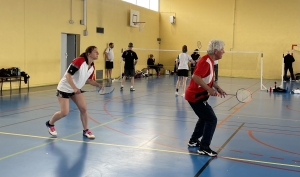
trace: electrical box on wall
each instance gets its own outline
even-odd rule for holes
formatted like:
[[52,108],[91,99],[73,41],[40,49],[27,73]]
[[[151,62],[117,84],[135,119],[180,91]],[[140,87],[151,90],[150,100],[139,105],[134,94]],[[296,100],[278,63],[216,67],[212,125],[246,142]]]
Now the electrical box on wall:
[[170,23],[173,24],[175,23],[175,16],[170,16]]

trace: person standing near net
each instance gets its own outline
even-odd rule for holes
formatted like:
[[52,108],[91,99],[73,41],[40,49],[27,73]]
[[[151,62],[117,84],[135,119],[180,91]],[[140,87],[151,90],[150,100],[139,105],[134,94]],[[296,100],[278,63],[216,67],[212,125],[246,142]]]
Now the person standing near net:
[[135,69],[135,65],[137,64],[138,57],[136,53],[132,50],[133,46],[133,43],[129,43],[128,46],[128,50],[124,51],[122,55],[123,61],[125,62],[124,67],[124,76],[123,76],[120,90],[123,90],[124,86],[124,83],[126,79],[126,77],[131,77],[131,84],[130,91],[135,91],[134,86],[133,88],[134,84]]
[[178,69],[177,73],[178,79],[176,85],[176,90],[175,95],[177,96],[179,95],[178,91],[179,91],[180,82],[182,82],[182,86],[183,92],[182,96],[184,97],[185,95],[186,82],[188,75],[189,68],[188,65],[189,62],[194,63],[194,62],[191,57],[191,56],[187,54],[187,50],[188,50],[186,45],[185,44],[182,48],[182,53],[177,56],[176,61],[176,66]]
[[194,69],[198,60],[200,57],[200,55],[198,51],[200,50],[196,49],[195,50],[191,56],[191,57],[194,61],[194,63],[191,63],[191,75],[193,75]]
[[[221,59],[224,53],[224,42],[220,40],[211,40],[208,45],[207,54],[202,57],[201,58],[196,65],[194,73],[185,93],[185,99],[187,100],[197,116],[198,116],[198,120],[194,129],[194,131],[189,141],[188,146],[193,147],[199,147],[198,153],[203,155],[216,156],[218,153],[210,149],[211,142],[217,123],[217,118],[212,108],[207,101],[210,96],[218,96],[225,97],[226,94],[214,80],[214,61]],[[199,140],[202,136],[201,143]],[[214,87],[215,89],[211,88]]]
[[105,53],[106,65],[105,63],[106,71],[106,76],[107,80],[111,81],[111,77],[113,66],[114,54],[113,50],[114,46],[114,43],[109,43],[109,47],[107,47],[106,51],[105,49]]
[[294,81],[295,81],[295,77],[293,71],[293,63],[295,60],[292,54],[291,56],[288,50],[286,57],[285,55],[284,58],[284,79],[286,82],[287,78],[287,70],[289,70],[291,76],[291,80]]
[[54,126],[55,122],[68,115],[69,111],[69,99],[72,99],[77,106],[80,112],[80,117],[82,122],[83,128],[83,135],[90,139],[94,139],[95,137],[92,132],[88,128],[88,117],[86,104],[84,96],[81,92],[81,88],[86,84],[86,82],[92,85],[101,88],[103,87],[95,81],[95,77],[94,73],[95,69],[94,64],[94,60],[97,60],[99,54],[96,46],[89,46],[84,53],[80,55],[80,57],[74,59],[70,65],[62,78],[59,83],[57,87],[57,91],[56,95],[58,99],[60,107],[60,111],[56,112],[49,121],[46,122],[46,125],[50,134],[53,136],[57,136],[56,130]]

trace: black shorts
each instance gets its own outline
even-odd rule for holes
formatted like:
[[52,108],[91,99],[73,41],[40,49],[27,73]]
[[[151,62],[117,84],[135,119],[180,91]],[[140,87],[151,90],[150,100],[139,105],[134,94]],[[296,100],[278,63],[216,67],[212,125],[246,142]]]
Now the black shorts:
[[56,95],[57,96],[63,98],[71,98],[71,96],[75,95],[74,91],[73,93],[69,93],[63,92],[59,90],[57,90]]
[[135,69],[124,69],[124,76],[130,77],[128,76],[133,77],[135,76]]
[[106,69],[113,69],[113,62],[109,61],[106,61]]
[[188,77],[188,71],[190,70],[183,69],[179,69],[177,73],[178,76]]

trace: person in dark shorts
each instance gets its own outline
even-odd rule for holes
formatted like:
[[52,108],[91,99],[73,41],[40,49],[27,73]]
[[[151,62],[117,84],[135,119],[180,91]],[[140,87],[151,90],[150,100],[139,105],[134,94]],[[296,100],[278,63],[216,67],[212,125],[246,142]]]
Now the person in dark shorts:
[[113,49],[114,47],[114,43],[109,43],[109,47],[105,50],[105,56],[106,62],[105,66],[106,70],[106,78],[109,80],[111,80],[112,69],[113,69],[114,64],[113,60],[114,62],[114,53]]
[[92,132],[88,128],[88,117],[86,103],[84,96],[81,92],[81,88],[86,84],[86,82],[92,85],[101,88],[103,87],[95,81],[95,77],[94,73],[95,69],[94,64],[94,60],[97,60],[99,54],[96,46],[89,46],[84,53],[80,55],[80,57],[74,59],[70,65],[62,78],[59,83],[57,87],[57,91],[56,95],[58,99],[60,107],[60,111],[56,112],[49,121],[45,122],[49,133],[53,136],[58,136],[54,124],[55,122],[68,115],[69,111],[69,99],[71,99],[77,106],[80,112],[80,117],[82,122],[83,128],[83,136],[84,136],[90,139],[94,139],[95,137]]
[[131,84],[130,91],[135,91],[134,86],[135,67],[135,66],[137,63],[138,57],[136,53],[132,50],[133,46],[133,43],[129,43],[128,46],[128,50],[124,51],[122,55],[123,61],[125,62],[124,67],[124,75],[122,81],[120,90],[123,90],[124,86],[124,83],[126,79],[126,77],[131,77]]
[[187,47],[185,44],[182,48],[182,53],[177,56],[176,62],[176,66],[178,69],[177,73],[178,79],[176,85],[176,90],[175,95],[178,96],[179,86],[180,86],[180,82],[182,82],[183,92],[182,96],[184,97],[185,95],[186,82],[187,80],[189,68],[188,65],[189,62],[194,63],[194,61],[192,60],[191,56],[187,54]]

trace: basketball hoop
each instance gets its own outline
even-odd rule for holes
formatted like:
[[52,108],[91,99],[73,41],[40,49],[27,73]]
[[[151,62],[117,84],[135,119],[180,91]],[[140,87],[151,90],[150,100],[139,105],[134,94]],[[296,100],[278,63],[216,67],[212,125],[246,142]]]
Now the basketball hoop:
[[146,22],[133,22],[133,24],[139,26],[139,30],[140,32],[143,31],[144,27]]

